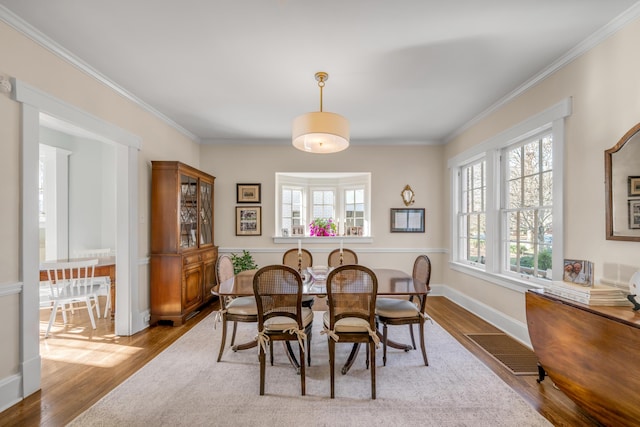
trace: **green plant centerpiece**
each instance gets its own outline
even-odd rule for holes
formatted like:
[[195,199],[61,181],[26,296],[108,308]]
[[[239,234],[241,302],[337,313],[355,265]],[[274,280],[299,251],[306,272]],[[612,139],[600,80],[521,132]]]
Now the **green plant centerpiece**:
[[243,249],[242,255],[237,254],[233,253],[231,255],[232,262],[234,267],[234,274],[237,274],[241,272],[246,270],[257,269],[258,267],[249,251]]

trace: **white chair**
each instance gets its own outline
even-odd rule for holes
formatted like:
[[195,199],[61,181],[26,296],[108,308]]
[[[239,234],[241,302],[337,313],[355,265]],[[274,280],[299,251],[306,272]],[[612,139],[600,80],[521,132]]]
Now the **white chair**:
[[[109,276],[96,276],[94,279],[94,283],[99,286],[98,296],[106,296],[106,302],[104,312],[104,317],[107,318],[108,312],[112,307],[111,294],[111,281]],[[112,256],[111,249],[109,248],[102,248],[98,249],[87,249],[74,252],[75,258],[104,258]],[[98,299],[96,299],[96,309],[98,314],[98,318],[100,318],[100,308]]]
[[41,263],[40,270],[47,270],[48,283],[50,291],[50,299],[52,303],[52,309],[47,329],[44,337],[47,338],[56,316],[59,308],[61,310],[64,323],[67,324],[67,319],[66,312],[73,310],[73,303],[82,303],[86,304],[91,323],[93,329],[97,329],[93,313],[92,299],[97,301],[97,293],[98,287],[93,283],[94,275],[94,269],[98,262],[97,259],[71,262]]

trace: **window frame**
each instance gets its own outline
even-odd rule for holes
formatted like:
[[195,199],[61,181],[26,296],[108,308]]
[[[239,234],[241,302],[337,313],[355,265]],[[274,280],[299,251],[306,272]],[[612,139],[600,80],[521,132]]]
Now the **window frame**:
[[349,190],[360,189],[364,190],[364,220],[365,224],[362,237],[357,238],[370,241],[371,235],[371,174],[367,172],[339,173],[277,173],[276,174],[276,198],[275,221],[275,232],[274,239],[288,239],[282,235],[282,192],[284,187],[294,187],[302,189],[303,205],[302,222],[305,226],[305,236],[293,236],[289,233],[289,238],[310,238],[308,225],[313,218],[313,191],[332,191],[334,198],[334,218],[337,222],[338,228],[336,237],[353,239],[353,236],[345,236],[346,211],[345,206],[345,191]]
[[[450,215],[452,227],[450,227],[451,236],[450,265],[452,269],[474,276],[498,285],[523,292],[531,288],[542,288],[547,281],[533,277],[507,273],[502,260],[507,258],[502,244],[505,231],[502,218],[503,195],[502,190],[505,181],[504,172],[501,167],[501,157],[504,149],[529,139],[547,130],[551,133],[553,140],[552,156],[553,160],[553,188],[552,192],[553,218],[552,233],[555,237],[553,243],[553,266],[552,280],[562,280],[562,261],[564,252],[563,241],[563,207],[565,124],[565,120],[572,112],[571,98],[567,98],[547,109],[451,158],[447,163],[450,172],[451,200]],[[484,267],[466,262],[460,258],[460,241],[458,217],[461,202],[461,171],[463,167],[481,159],[486,159],[486,257]]]
[[[469,245],[469,238],[468,234],[465,239],[461,236],[464,220],[469,218],[472,214],[477,215],[484,215],[485,227],[485,237],[484,241],[486,254],[487,235],[486,231],[487,215],[487,160],[484,154],[472,159],[468,162],[458,167],[459,181],[460,186],[458,190],[459,202],[459,208],[456,214],[456,221],[458,245],[458,252],[456,255],[459,262],[484,270],[486,263],[470,260],[467,248]],[[464,172],[470,168],[482,164],[484,185],[482,188],[484,191],[483,195],[484,205],[484,209],[481,213],[477,211],[470,211],[463,209],[466,202],[464,195],[465,191],[469,193],[469,188],[463,189],[464,182],[466,177]],[[462,244],[463,240],[465,244]]]

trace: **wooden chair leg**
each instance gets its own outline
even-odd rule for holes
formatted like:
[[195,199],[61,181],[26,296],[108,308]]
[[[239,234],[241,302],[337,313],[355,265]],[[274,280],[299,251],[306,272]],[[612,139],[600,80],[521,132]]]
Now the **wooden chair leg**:
[[424,329],[425,321],[423,320],[420,324],[420,343],[424,361],[426,367],[427,365],[428,367],[428,362],[426,350],[425,345],[425,333]]
[[299,346],[300,361],[301,361],[300,365],[301,387],[301,394],[302,396],[306,395],[306,376],[305,371],[304,354],[303,347]]
[[271,340],[269,344],[270,354],[270,361],[272,367],[274,364],[273,346],[273,341]]
[[376,372],[375,353],[375,343],[371,340],[369,345],[372,363],[371,364],[371,375],[372,399],[376,399]]
[[386,366],[387,353],[388,335],[387,325],[386,322],[383,326],[383,366]]
[[410,334],[413,347],[414,351],[417,348],[414,336],[413,324],[409,324],[408,327],[409,325]]
[[237,322],[234,321],[233,324],[233,328],[231,340],[230,346],[233,346],[235,342],[236,332],[237,326]]
[[222,334],[220,346],[219,353],[217,360],[217,362],[220,362],[224,351],[224,347],[226,342],[226,335],[227,323],[226,319],[223,318],[221,322],[222,324]]
[[311,340],[312,336],[311,331],[310,329],[307,335],[307,346],[306,351],[307,349],[307,354],[308,366],[311,366]]
[[332,338],[328,338],[329,355],[330,377],[330,396],[332,399],[335,398],[335,387],[334,389],[335,383],[335,343]]
[[370,361],[370,357],[369,352],[370,351],[366,350],[366,358],[365,363],[366,369],[369,369]]
[[266,356],[263,348],[261,346],[259,355],[260,369],[260,395],[264,395],[265,385],[265,372]]

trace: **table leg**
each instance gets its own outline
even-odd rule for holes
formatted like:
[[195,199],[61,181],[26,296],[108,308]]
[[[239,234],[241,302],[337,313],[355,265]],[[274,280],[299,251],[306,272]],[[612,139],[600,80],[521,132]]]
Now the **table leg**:
[[[285,347],[286,353],[288,357],[290,362],[296,370],[299,375],[300,373],[300,366],[293,352],[292,345],[291,347],[290,341],[283,341],[283,343]],[[304,361],[301,362],[304,363]]]
[[341,372],[344,376],[347,373],[353,364],[354,363],[359,351],[360,345],[360,343],[354,343],[350,354],[345,364],[341,370]]
[[256,347],[257,345],[257,340],[253,340],[242,344],[235,345],[231,347],[234,352],[236,352],[240,350],[244,350]]
[[[406,352],[413,349],[413,345],[408,344],[404,344],[388,339],[386,344],[390,347],[403,350]],[[376,331],[379,338],[381,342],[384,342],[383,334],[378,331]]]

